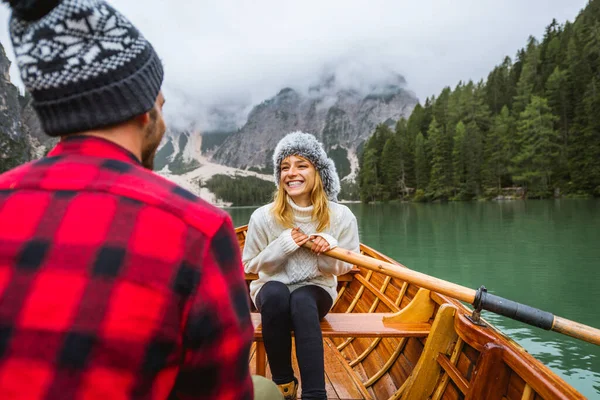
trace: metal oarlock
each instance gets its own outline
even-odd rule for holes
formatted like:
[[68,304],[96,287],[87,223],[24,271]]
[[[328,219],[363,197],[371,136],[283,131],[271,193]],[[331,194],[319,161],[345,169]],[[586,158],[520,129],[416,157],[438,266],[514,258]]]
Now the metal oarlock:
[[473,303],[474,311],[470,319],[476,324],[481,325],[480,316],[481,310],[486,310],[546,330],[550,330],[553,324],[554,314],[541,310],[488,293],[486,287],[482,286],[476,292],[475,299]]
[[485,292],[487,294],[487,289],[482,285],[476,292],[475,299],[473,303],[474,309],[472,315],[467,317],[470,321],[476,325],[483,327],[487,326],[481,319],[480,317],[483,306],[482,298]]

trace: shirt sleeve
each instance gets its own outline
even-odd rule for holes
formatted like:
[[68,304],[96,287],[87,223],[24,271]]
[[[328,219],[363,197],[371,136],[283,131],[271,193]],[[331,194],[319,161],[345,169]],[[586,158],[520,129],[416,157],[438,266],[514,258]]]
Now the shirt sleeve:
[[224,221],[214,236],[204,244],[199,244],[203,249],[199,263],[200,271],[199,280],[184,312],[183,351],[181,364],[173,393],[175,399],[226,399],[252,399],[253,389],[249,367],[249,357],[253,336],[253,328],[250,315],[249,298],[242,267],[238,243],[230,219],[224,216]]
[[[357,222],[356,218],[349,209],[345,210],[341,223],[341,228],[337,239],[330,235],[320,233],[316,234],[327,240],[331,248],[338,247],[355,252],[360,252],[360,246]],[[323,272],[330,273],[337,276],[342,275],[352,270],[353,264],[338,260],[334,258],[323,255],[318,256],[318,268]]]
[[245,273],[257,273],[261,271],[272,274],[281,268],[287,260],[289,255],[296,251],[299,247],[292,238],[291,233],[291,229],[284,230],[277,238],[269,243],[265,224],[260,215],[252,214],[252,216],[249,223],[242,258]]

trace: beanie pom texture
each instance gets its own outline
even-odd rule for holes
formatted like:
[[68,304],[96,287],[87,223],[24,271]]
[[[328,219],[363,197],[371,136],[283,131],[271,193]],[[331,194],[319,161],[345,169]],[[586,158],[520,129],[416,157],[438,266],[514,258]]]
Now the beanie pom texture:
[[3,0],[4,2],[8,3],[17,17],[27,21],[34,21],[40,19],[57,6],[60,2],[60,0]]

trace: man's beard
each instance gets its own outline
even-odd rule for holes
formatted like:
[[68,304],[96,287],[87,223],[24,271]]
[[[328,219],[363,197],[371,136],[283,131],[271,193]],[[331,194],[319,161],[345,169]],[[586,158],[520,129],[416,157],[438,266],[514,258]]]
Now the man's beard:
[[149,170],[154,170],[154,161],[156,153],[162,139],[162,134],[158,130],[158,125],[155,120],[149,125],[145,136],[145,140],[144,147],[141,154],[142,160],[141,160],[143,167]]
[[142,155],[142,163],[143,167],[147,169],[152,171],[154,168],[154,162],[156,151],[160,143],[160,139],[153,144],[152,143],[151,147],[147,147],[143,150]]

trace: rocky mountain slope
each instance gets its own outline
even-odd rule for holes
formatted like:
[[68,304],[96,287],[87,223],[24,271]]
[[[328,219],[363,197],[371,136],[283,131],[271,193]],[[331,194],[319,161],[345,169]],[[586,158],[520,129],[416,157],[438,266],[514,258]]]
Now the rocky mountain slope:
[[0,172],[10,169],[27,161],[41,157],[53,146],[56,140],[45,135],[35,112],[30,104],[31,98],[27,94],[21,95],[17,87],[12,84],[9,75],[10,62],[1,43],[0,44]]
[[314,134],[322,141],[336,163],[339,172],[342,178],[355,173],[357,165],[356,158],[357,151],[365,140],[372,134],[377,124],[384,123],[392,125],[402,117],[408,117],[417,102],[416,96],[404,88],[404,78],[395,75],[394,80],[382,86],[374,87],[367,93],[356,90],[341,88],[337,85],[335,76],[330,76],[320,84],[312,87],[305,93],[289,88],[282,89],[277,95],[257,106],[250,112],[246,124],[237,132],[228,137],[211,158],[218,163],[243,169],[251,167],[271,169],[272,150],[283,136],[291,131],[300,130]]

